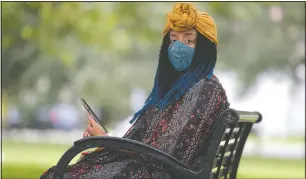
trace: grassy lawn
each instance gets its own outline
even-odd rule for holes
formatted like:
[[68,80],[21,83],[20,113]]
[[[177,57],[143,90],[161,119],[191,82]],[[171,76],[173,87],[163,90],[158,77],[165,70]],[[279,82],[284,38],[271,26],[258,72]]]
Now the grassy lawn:
[[[2,162],[2,173],[3,179],[21,179],[39,178],[44,171],[51,166],[56,165],[57,161],[61,156],[70,146],[64,145],[42,144],[28,144],[20,142],[13,142],[3,141],[3,147],[4,159]],[[305,165],[304,160],[284,160],[261,158],[254,158],[244,157],[241,161],[238,174],[240,179],[249,178],[289,178],[300,179],[304,178],[304,171]]]
[[305,177],[305,161],[303,160],[292,160],[274,159],[262,158],[248,157],[244,157],[240,162],[238,172],[239,178],[243,179],[244,178],[268,178],[281,179],[279,178],[286,179],[304,179]]

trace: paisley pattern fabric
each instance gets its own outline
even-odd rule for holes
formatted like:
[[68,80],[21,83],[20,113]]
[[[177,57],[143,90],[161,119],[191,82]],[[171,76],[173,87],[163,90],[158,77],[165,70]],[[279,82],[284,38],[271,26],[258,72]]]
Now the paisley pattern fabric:
[[[211,135],[214,129],[214,125],[219,118],[222,111],[226,110],[229,106],[225,92],[222,86],[218,81],[214,75],[212,79],[206,78],[193,85],[193,87],[186,92],[175,105],[171,105],[164,110],[158,110],[154,108],[148,109],[134,124],[123,137],[139,141],[157,148],[173,156],[180,161],[187,167],[193,170],[200,170],[202,161],[211,139]],[[122,152],[105,149],[100,151],[95,151],[84,156],[75,164],[69,166],[64,176],[64,179],[179,179],[180,177],[171,172],[169,168],[162,163],[159,163],[148,157],[143,155],[129,155]],[[54,171],[54,166],[41,175],[41,179],[51,179]],[[199,152],[200,150],[205,152]]]

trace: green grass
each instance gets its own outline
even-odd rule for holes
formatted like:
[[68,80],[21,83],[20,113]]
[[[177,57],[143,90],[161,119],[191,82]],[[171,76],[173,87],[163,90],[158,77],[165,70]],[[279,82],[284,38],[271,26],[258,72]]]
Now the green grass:
[[[2,175],[4,179],[21,179],[39,178],[42,173],[48,168],[56,164],[61,156],[70,146],[64,145],[42,144],[28,144],[21,142],[13,142],[3,141],[3,151],[5,155],[4,161],[2,163]],[[304,178],[304,171],[305,165],[304,160],[283,160],[262,158],[248,157],[244,157],[241,161],[239,166],[238,175],[240,179],[249,178],[290,178],[295,179],[300,178]]]
[[34,178],[38,179],[42,173],[46,170],[46,167],[43,167],[39,165],[31,164],[4,164],[2,167],[2,173],[3,179],[34,179]]
[[305,161],[303,160],[294,160],[276,159],[249,157],[243,157],[240,162],[238,172],[240,178],[272,178],[277,179],[275,178],[292,179],[304,179],[305,177]]
[[68,145],[64,145],[42,144],[32,144],[21,142],[11,142],[3,141],[2,145],[3,147],[3,151],[5,155],[4,164],[8,163],[29,164],[46,165],[54,164],[55,165],[60,156],[70,147]]
[[[43,144],[32,144],[21,142],[13,142],[3,141],[2,144],[4,156],[4,160],[2,162],[2,175],[4,179],[26,179],[39,178],[41,174],[45,171],[50,167],[56,165],[58,161],[65,151],[71,147],[67,145]],[[79,155],[78,156],[72,161],[76,161]]]
[[70,147],[65,145],[39,144],[28,144],[21,142],[11,142],[3,141],[3,147],[4,159],[2,162],[2,174],[3,178],[11,179],[24,178],[24,179],[29,178],[37,178],[49,167],[56,164],[58,160],[62,153],[66,151]]

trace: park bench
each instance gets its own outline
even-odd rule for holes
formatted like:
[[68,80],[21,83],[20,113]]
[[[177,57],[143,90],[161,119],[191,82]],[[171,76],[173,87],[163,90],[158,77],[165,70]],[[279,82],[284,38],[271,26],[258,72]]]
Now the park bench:
[[215,131],[213,132],[210,144],[204,158],[204,162],[200,171],[193,171],[187,168],[175,158],[149,145],[146,145],[140,142],[124,138],[110,137],[94,137],[84,138],[74,142],[74,146],[67,150],[58,162],[54,174],[53,179],[62,179],[65,170],[72,159],[81,152],[89,148],[102,147],[112,149],[121,149],[143,154],[153,158],[160,162],[162,162],[177,174],[177,178],[184,179],[213,179],[222,178],[235,179],[237,174],[238,167],[245,143],[248,137],[254,123],[259,123],[262,119],[261,113],[255,112],[237,111],[233,109],[227,109],[221,114],[216,126]]

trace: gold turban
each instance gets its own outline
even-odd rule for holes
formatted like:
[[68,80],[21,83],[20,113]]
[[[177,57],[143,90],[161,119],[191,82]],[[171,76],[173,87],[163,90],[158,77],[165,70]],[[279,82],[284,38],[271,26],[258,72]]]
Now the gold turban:
[[204,12],[197,11],[195,7],[190,3],[182,2],[184,3],[176,3],[173,8],[172,12],[167,13],[167,23],[165,26],[163,32],[165,36],[171,29],[175,31],[182,31],[186,30],[190,28],[194,28],[201,34],[216,44],[218,44],[217,33],[217,31],[215,23],[212,17],[206,13]]

